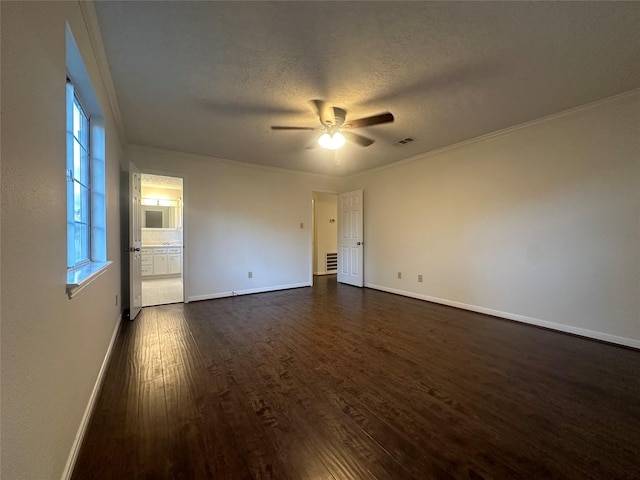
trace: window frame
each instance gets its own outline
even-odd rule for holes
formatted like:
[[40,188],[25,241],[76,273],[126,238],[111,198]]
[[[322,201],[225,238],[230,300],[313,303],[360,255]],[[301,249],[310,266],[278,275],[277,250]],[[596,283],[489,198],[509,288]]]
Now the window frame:
[[[90,188],[85,217],[89,219],[87,231],[89,240],[87,250],[88,260],[70,263],[70,255],[69,210],[73,211],[73,193],[66,181],[67,198],[67,210],[66,221],[67,227],[66,250],[66,292],[70,299],[107,271],[111,261],[107,260],[107,206],[106,135],[104,117],[90,76],[85,65],[68,23],[65,29],[65,41],[66,73],[79,104],[88,120],[87,136],[88,140],[89,182]],[[67,126],[66,140],[67,148],[64,161],[65,171],[68,172],[68,162],[73,149],[73,142],[69,141],[69,132],[73,132],[73,127],[68,125],[70,117],[69,106],[69,84],[67,84],[64,108],[62,112],[68,113],[65,119],[61,114],[61,123]],[[60,173],[68,180],[68,173]]]
[[[91,149],[92,139],[91,129],[92,125],[91,117],[87,112],[71,78],[67,74],[67,170],[67,267],[70,272],[94,261],[93,254],[92,227],[93,223],[92,214],[92,201],[93,191],[92,184],[93,174]],[[79,134],[76,128],[76,108],[80,116],[80,120],[83,124]],[[80,206],[79,219],[76,204],[79,200]],[[77,236],[80,230],[81,241],[79,246]],[[80,257],[77,256],[80,249]]]

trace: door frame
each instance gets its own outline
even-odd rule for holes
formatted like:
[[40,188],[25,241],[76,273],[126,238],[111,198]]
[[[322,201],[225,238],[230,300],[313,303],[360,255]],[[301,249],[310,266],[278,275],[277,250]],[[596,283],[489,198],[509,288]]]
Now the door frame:
[[313,259],[315,247],[314,239],[315,233],[315,218],[314,193],[325,193],[335,195],[336,197],[341,193],[335,190],[321,189],[317,189],[313,188],[310,193],[311,217],[311,225],[309,239],[309,246],[310,244],[309,253],[309,286],[313,287],[314,283],[314,270]]
[[188,250],[186,247],[186,243],[188,236],[188,223],[185,205],[188,205],[188,190],[187,186],[188,182],[189,174],[179,173],[149,168],[140,168],[141,174],[147,174],[178,178],[182,178],[182,227],[183,231],[182,264],[183,303],[189,303],[188,288],[188,254]]

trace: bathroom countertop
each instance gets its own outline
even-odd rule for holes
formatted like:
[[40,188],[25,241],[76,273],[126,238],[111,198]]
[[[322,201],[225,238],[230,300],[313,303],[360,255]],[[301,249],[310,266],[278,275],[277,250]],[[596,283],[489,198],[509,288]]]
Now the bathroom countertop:
[[142,245],[142,248],[160,248],[177,247],[181,247],[184,245],[180,244],[146,244]]

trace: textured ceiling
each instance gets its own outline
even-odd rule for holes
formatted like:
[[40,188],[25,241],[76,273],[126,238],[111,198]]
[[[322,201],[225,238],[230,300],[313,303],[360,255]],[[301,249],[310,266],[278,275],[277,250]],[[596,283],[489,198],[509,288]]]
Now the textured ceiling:
[[[278,167],[345,176],[393,162],[640,87],[640,2],[182,2],[123,2],[99,1],[95,5],[128,143]],[[321,131],[271,131],[270,125],[321,126],[310,102],[319,98],[346,109],[348,120],[388,111],[395,115],[396,122],[356,130],[376,141],[368,148],[348,144],[336,153],[312,147]],[[409,135],[415,142],[400,147],[395,142]]]

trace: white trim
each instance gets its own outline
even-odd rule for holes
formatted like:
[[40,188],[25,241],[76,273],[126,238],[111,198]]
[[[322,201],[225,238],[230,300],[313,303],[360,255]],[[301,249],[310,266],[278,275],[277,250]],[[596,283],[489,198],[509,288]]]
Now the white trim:
[[189,296],[187,299],[187,304],[188,302],[208,300],[223,298],[234,296],[234,292],[230,291],[222,292],[209,294]]
[[70,480],[83,439],[87,429],[98,397],[104,380],[107,369],[119,331],[122,321],[122,312],[120,312],[116,320],[116,326],[113,333],[95,383],[86,408],[81,420],[80,425],[77,432],[61,478],[63,480]]
[[312,286],[314,282],[313,279],[315,265],[314,264],[314,259],[316,251],[316,243],[315,239],[316,235],[316,221],[315,217],[316,201],[315,196],[313,191],[311,191],[311,219],[310,224],[311,228],[308,229],[309,252],[309,262],[308,266],[309,270],[309,282]]
[[112,261],[105,262],[92,262],[74,269],[68,270],[67,275],[66,292],[69,298],[70,299],[74,297],[96,279],[105,273]]
[[369,174],[427,158],[446,152],[464,147],[468,145],[479,143],[507,135],[515,131],[557,119],[604,105],[617,102],[629,97],[640,95],[640,87],[632,90],[618,94],[583,105],[535,119],[527,122],[512,126],[450,145],[423,153],[401,160],[367,170],[342,177],[338,177],[346,180]]
[[334,195],[337,197],[340,191],[324,189],[314,189],[311,190],[311,226],[312,226],[309,237],[310,237],[309,265],[310,279],[309,278],[310,285],[313,285],[313,277],[316,275],[324,275],[337,274],[337,271],[326,272],[326,261],[325,264],[325,269],[314,273],[314,264],[313,260],[316,247],[315,242],[316,225],[315,220],[315,212],[316,208],[315,203],[315,193],[324,193]]
[[215,299],[236,296],[267,292],[313,286],[308,282],[275,286],[262,287],[250,289],[239,290],[192,296],[188,297],[188,302]]
[[182,272],[181,272],[183,288],[183,303],[189,303],[189,298],[187,294],[187,289],[188,285],[186,280],[188,277],[188,258],[187,240],[189,237],[188,221],[186,212],[190,209],[184,207],[189,204],[189,190],[188,186],[190,181],[190,174],[188,173],[163,170],[158,170],[153,168],[149,169],[146,168],[140,171],[140,175],[146,174],[178,178],[182,178],[182,187],[181,191],[182,197],[182,206],[181,210],[182,218]]
[[463,303],[446,299],[439,298],[377,285],[369,283],[365,283],[365,287],[386,292],[436,303],[490,315],[528,324],[539,326],[558,331],[625,346],[640,349],[640,340],[633,339],[566,325],[544,320],[478,306]]
[[568,109],[496,131],[423,153],[391,163],[348,175],[331,175],[305,171],[288,169],[284,168],[225,159],[214,157],[183,152],[136,144],[127,144],[125,148],[158,153],[172,154],[190,158],[204,160],[214,160],[224,165],[231,165],[262,169],[268,171],[283,172],[343,181],[420,160],[452,150],[507,135],[515,131],[538,124],[550,121],[607,104],[616,102],[635,95],[640,95],[640,87],[611,96],[593,102]]
[[118,132],[121,145],[126,145],[126,138],[124,126],[110,69],[95,9],[93,2],[87,1],[78,1],[79,5],[92,48],[93,56],[96,62],[98,71],[107,97],[116,127]]

